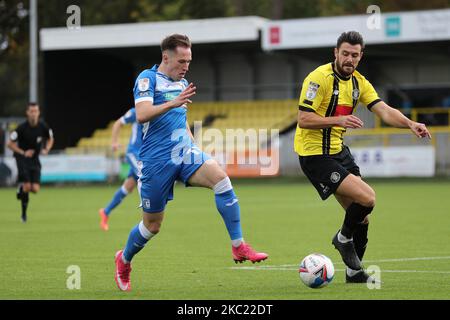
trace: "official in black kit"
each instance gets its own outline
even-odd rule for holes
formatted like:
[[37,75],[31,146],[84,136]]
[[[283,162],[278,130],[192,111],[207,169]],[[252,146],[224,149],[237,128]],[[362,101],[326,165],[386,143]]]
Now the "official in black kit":
[[22,208],[22,221],[27,222],[27,210],[29,199],[29,192],[37,193],[40,188],[41,166],[39,158],[39,154],[47,155],[53,146],[54,140],[52,131],[45,122],[39,119],[40,113],[40,109],[38,103],[30,102],[27,107],[26,114],[27,120],[18,126],[15,130],[11,132],[7,146],[14,152],[14,156],[16,160],[18,172],[18,180],[19,184],[17,194],[17,199],[21,200]]

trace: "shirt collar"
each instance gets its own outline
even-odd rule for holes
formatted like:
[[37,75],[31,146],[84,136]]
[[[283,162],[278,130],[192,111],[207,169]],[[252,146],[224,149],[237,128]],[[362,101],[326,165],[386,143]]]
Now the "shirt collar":
[[342,76],[336,71],[334,62],[332,62],[331,65],[332,65],[332,69],[334,73],[340,80],[347,81],[351,79],[352,75],[351,75],[348,77],[344,77]]
[[175,82],[175,80],[174,80],[167,75],[163,73],[158,71],[159,65],[157,64],[155,64],[152,68],[151,70],[154,71],[159,75],[168,80],[172,82]]

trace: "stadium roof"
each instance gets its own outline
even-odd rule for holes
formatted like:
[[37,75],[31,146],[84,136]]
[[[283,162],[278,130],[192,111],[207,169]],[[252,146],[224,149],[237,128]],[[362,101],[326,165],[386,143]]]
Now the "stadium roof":
[[40,30],[40,49],[44,51],[57,50],[82,49],[107,48],[148,46],[157,46],[164,37],[170,34],[176,33],[187,34],[194,43],[215,43],[249,41],[258,41],[260,31],[268,19],[259,17],[250,16],[246,17],[219,18],[194,20],[140,23],[88,26],[82,26],[78,29],[70,29],[65,27],[57,28],[44,28]]
[[277,50],[326,47],[334,46],[337,38],[343,31],[357,30],[362,33],[367,44],[401,43],[412,42],[445,41],[450,40],[450,9],[383,13],[378,12],[361,15],[284,20],[271,20],[255,16],[157,22],[85,26],[78,29],[70,29],[66,27],[54,28],[45,28],[40,30],[40,49],[44,51],[59,50],[158,46],[163,38],[169,34],[178,33],[187,34],[195,44],[210,43],[224,43],[250,41],[261,41],[261,47],[265,50]]

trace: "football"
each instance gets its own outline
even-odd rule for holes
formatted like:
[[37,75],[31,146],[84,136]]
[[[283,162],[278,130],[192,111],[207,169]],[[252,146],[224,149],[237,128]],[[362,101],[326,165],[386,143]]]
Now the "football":
[[322,254],[318,253],[312,253],[304,258],[301,263],[299,267],[299,274],[300,278],[305,285],[311,288],[321,288],[327,286],[332,280],[334,276],[334,266],[331,260],[326,256]]

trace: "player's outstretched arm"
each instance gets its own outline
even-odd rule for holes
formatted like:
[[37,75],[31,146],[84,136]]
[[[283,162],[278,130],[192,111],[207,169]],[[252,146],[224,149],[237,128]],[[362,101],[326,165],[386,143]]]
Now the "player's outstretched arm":
[[112,129],[112,134],[111,147],[113,151],[117,151],[118,150],[120,146],[119,141],[119,136],[121,128],[124,124],[122,122],[120,118],[114,122]]
[[422,138],[426,137],[431,139],[431,135],[425,125],[425,124],[413,121],[408,118],[404,115],[398,110],[391,107],[384,102],[380,101],[373,106],[371,110],[378,116],[387,124],[397,128],[409,128],[417,137]]
[[298,125],[300,128],[311,129],[319,129],[328,128],[336,126],[347,128],[360,128],[363,126],[363,122],[357,117],[352,115],[342,116],[323,117],[314,112],[311,112],[299,110],[298,115]]
[[143,123],[147,122],[156,117],[174,108],[181,107],[187,108],[187,104],[192,103],[190,99],[192,96],[196,94],[196,88],[191,82],[176,98],[163,104],[155,106],[152,102],[148,101],[144,101],[140,102],[135,105],[136,109],[136,118],[139,123]]

